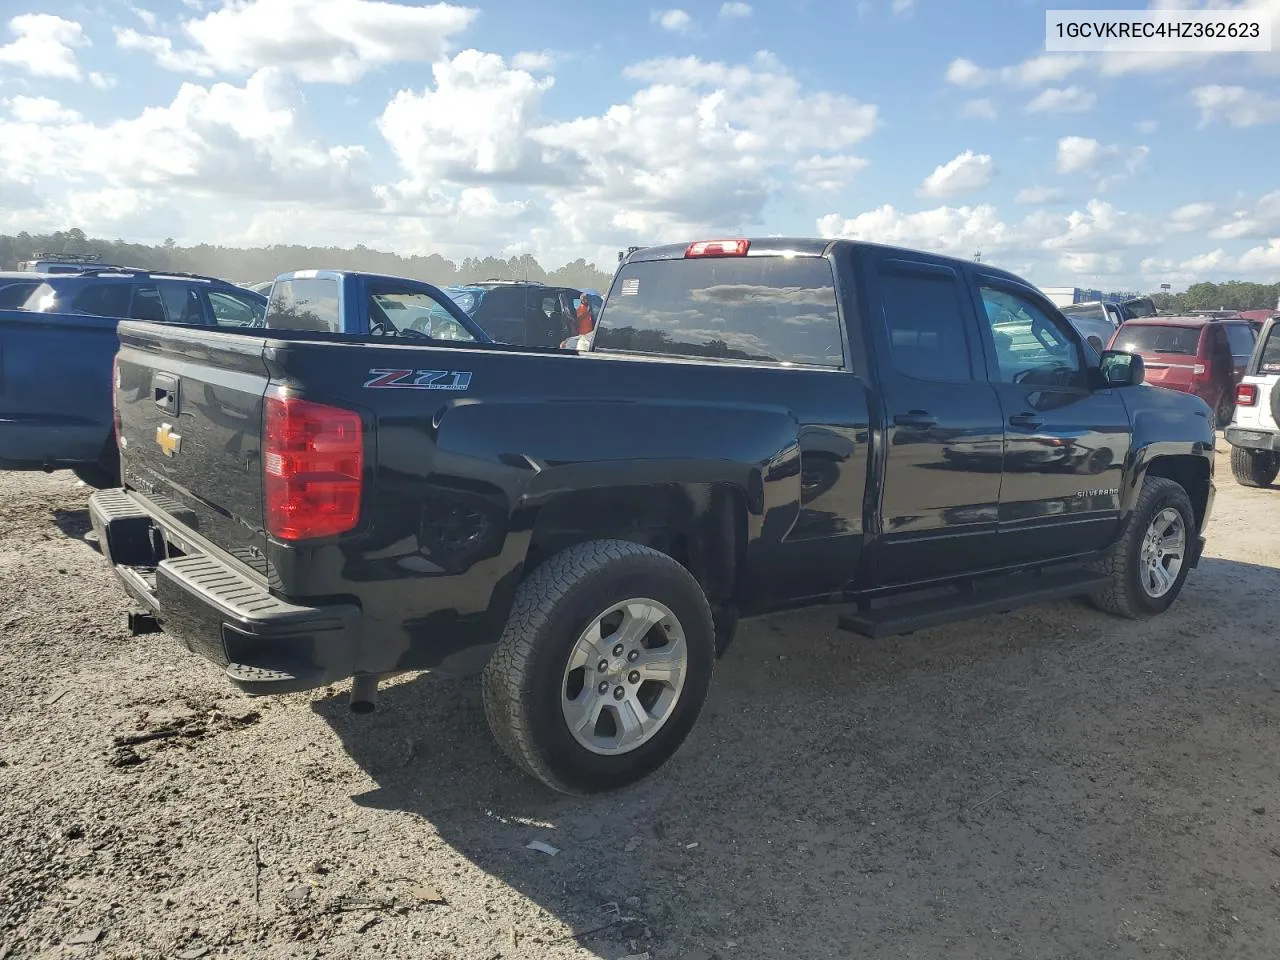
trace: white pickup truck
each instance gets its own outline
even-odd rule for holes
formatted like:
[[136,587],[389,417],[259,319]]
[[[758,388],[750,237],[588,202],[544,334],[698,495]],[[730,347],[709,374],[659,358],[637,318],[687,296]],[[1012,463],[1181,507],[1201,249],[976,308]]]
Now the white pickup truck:
[[1259,487],[1271,485],[1280,473],[1280,387],[1280,317],[1279,313],[1264,324],[1244,376],[1236,388],[1235,411],[1231,424],[1225,428],[1225,438],[1232,445],[1231,464],[1234,477],[1241,485]]

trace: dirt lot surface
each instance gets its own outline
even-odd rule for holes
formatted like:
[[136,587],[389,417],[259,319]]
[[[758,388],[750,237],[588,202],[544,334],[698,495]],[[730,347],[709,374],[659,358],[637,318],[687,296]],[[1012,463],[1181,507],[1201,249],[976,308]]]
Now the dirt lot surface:
[[[1169,615],[1138,625],[1070,602],[876,643],[836,631],[831,610],[750,622],[718,669],[710,703],[688,744],[655,778],[621,794],[584,801],[553,796],[509,767],[488,738],[476,681],[412,675],[385,687],[378,714],[352,716],[340,688],[266,700],[248,700],[163,634],[131,638],[123,626],[127,605],[100,557],[84,540],[86,490],[67,475],[0,475],[0,957],[291,958],[712,958],[1267,958],[1280,954],[1280,492],[1236,486],[1220,450],[1217,503],[1206,557]],[[535,839],[559,849],[555,856],[525,847]]]

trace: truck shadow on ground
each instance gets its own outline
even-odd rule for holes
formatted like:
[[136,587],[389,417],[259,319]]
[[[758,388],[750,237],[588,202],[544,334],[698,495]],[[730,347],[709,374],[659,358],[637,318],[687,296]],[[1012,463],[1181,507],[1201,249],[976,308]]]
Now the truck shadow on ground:
[[[749,622],[718,669],[712,695],[691,738],[673,761],[651,778],[623,792],[584,799],[554,796],[507,764],[488,735],[476,681],[424,675],[385,686],[376,715],[352,716],[340,694],[313,704],[377,788],[352,798],[359,805],[420,815],[457,852],[567,925],[585,948],[610,958],[652,949],[658,957],[726,956],[928,955],[968,944],[962,955],[1059,954],[1063,928],[1082,957],[1112,953],[1118,930],[1139,900],[1160,904],[1164,937],[1187,948],[1226,949],[1208,925],[1213,909],[1194,876],[1159,870],[1173,835],[1186,862],[1219,871],[1217,899],[1239,904],[1261,896],[1224,865],[1267,855],[1255,825],[1236,843],[1221,840],[1235,820],[1217,821],[1206,808],[1254,789],[1238,775],[1241,755],[1253,750],[1280,764],[1275,738],[1253,740],[1228,716],[1204,716],[1205,689],[1222,690],[1223,711],[1254,709],[1276,723],[1280,668],[1272,627],[1279,613],[1272,568],[1206,558],[1172,612],[1144,624],[1113,619],[1078,603],[1054,604],[887,641],[870,641],[834,630],[835,612],[819,610]],[[1250,612],[1227,631],[1220,612],[1249,602]],[[535,838],[560,849],[555,857],[525,847]]]

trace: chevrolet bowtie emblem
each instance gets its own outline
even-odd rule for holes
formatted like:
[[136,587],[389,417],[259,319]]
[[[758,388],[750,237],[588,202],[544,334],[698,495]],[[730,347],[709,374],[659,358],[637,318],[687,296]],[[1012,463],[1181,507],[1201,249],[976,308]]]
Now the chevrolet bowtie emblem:
[[164,423],[156,429],[155,439],[166,457],[173,457],[180,449],[182,436],[174,432],[170,423]]

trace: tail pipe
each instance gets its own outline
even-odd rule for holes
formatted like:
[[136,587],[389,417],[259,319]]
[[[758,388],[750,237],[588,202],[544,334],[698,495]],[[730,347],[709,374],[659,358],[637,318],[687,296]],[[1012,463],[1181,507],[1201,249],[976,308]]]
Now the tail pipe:
[[379,678],[373,674],[358,673],[353,678],[350,696],[350,708],[353,713],[366,714],[373,712],[376,707]]

